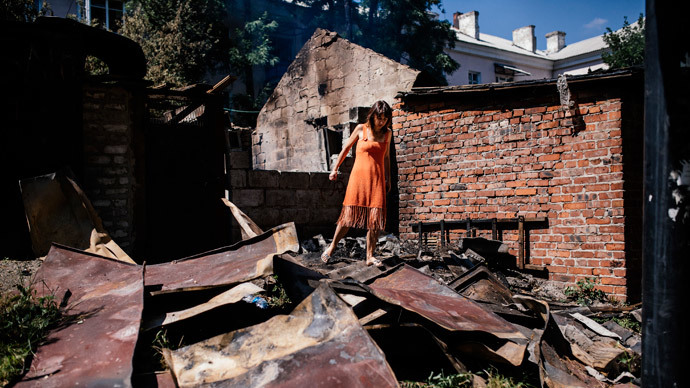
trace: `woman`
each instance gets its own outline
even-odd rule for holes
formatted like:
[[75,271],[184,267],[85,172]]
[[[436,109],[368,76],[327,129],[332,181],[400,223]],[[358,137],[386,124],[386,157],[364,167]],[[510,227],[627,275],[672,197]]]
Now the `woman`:
[[386,208],[386,193],[391,189],[389,145],[392,135],[392,109],[385,101],[377,101],[371,108],[368,114],[366,123],[357,126],[345,144],[329,177],[331,181],[337,180],[339,167],[353,145],[357,142],[355,161],[351,172],[341,213],[337,223],[335,234],[331,243],[325,250],[321,257],[323,263],[328,263],[340,239],[342,239],[351,227],[362,229],[367,229],[366,264],[379,267],[383,266],[382,262],[374,257],[374,252],[379,232],[385,228]]

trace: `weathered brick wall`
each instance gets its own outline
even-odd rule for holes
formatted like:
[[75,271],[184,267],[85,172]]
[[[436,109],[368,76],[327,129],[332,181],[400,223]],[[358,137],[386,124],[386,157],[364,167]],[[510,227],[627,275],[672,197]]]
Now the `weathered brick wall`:
[[[338,182],[330,182],[326,172],[284,172],[273,170],[252,170],[249,151],[231,151],[230,158],[231,201],[237,206],[264,230],[288,222],[295,222],[300,240],[320,233],[331,234],[334,230],[341,208],[348,176],[347,172],[351,166],[349,159],[340,170],[344,172]],[[237,241],[240,235],[235,222],[233,222],[233,241]]]
[[352,43],[332,32],[317,29],[310,40],[301,49],[259,114],[252,144],[253,165],[255,169],[310,171],[328,171],[326,146],[323,132],[325,128],[349,131],[350,123],[357,123],[358,116],[350,114],[352,108],[369,107],[378,100],[386,100],[391,104],[396,93],[401,90],[410,90],[420,72],[375,52]]
[[121,248],[130,253],[133,240],[133,222],[134,216],[133,207],[135,182],[134,181],[134,155],[131,147],[134,123],[134,98],[131,92],[122,86],[102,84],[85,84],[83,95],[83,143],[85,160],[84,173],[84,182],[79,182],[102,220],[107,231]]
[[[530,231],[529,240],[530,263],[545,266],[551,280],[572,283],[583,277],[599,277],[599,289],[624,299],[627,292],[626,253],[639,255],[639,236],[626,243],[626,211],[639,222],[639,210],[630,209],[630,203],[640,204],[625,194],[625,190],[641,194],[641,188],[624,187],[622,117],[626,108],[620,95],[580,92],[573,110],[562,109],[554,92],[549,98],[533,98],[533,93],[523,92],[520,97],[484,96],[482,102],[460,102],[453,99],[400,99],[394,108],[394,127],[399,174],[401,238],[413,240],[418,237],[412,227],[415,222],[476,218],[548,217],[548,229]],[[505,231],[502,236],[517,256],[517,232]],[[630,163],[640,169],[628,175],[642,174],[641,164]],[[642,157],[630,154],[627,161]]]

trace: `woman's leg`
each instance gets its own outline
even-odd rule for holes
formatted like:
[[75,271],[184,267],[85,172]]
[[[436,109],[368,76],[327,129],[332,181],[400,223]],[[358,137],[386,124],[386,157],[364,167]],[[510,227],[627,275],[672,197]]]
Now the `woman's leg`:
[[379,232],[379,230],[375,229],[369,229],[367,233],[366,256],[366,261],[368,265],[375,259],[374,254],[377,241]]
[[329,256],[331,256],[336,248],[339,241],[346,235],[350,228],[337,224],[337,225],[333,239],[330,245],[326,248],[324,252]]

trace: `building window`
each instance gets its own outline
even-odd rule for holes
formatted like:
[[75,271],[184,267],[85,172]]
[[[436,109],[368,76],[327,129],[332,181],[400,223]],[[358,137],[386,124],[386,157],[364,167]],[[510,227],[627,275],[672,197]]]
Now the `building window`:
[[496,76],[496,82],[498,83],[513,82],[513,77],[503,76]]
[[480,84],[481,82],[481,73],[479,72],[469,71],[468,74],[468,83],[471,84]]
[[85,6],[87,13],[86,18],[92,26],[98,26],[116,32],[119,30],[122,25],[124,10],[124,2],[121,0],[85,0]]

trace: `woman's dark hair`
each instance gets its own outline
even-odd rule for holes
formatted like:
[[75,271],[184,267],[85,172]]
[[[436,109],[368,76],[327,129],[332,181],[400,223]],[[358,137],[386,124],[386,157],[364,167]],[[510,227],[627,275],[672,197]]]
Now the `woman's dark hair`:
[[367,121],[371,129],[374,130],[374,116],[383,116],[387,119],[386,130],[390,129],[392,126],[392,110],[388,103],[382,100],[379,100],[373,104],[368,113],[367,117]]

